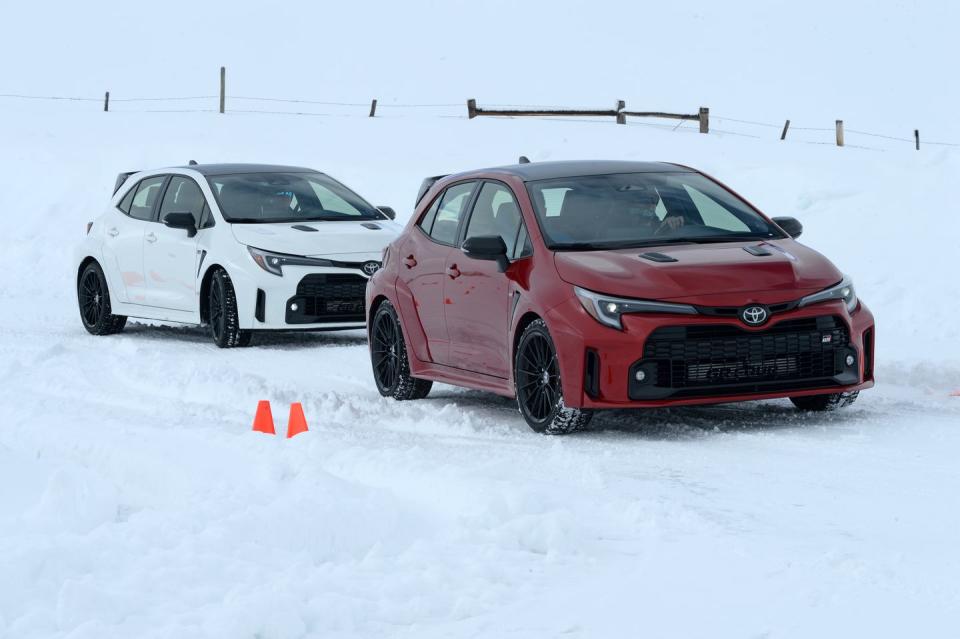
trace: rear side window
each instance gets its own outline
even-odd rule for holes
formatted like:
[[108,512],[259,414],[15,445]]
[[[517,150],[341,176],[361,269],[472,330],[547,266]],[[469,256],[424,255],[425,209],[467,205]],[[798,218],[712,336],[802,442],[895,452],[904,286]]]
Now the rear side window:
[[192,179],[182,176],[173,176],[166,191],[161,206],[159,219],[163,220],[165,215],[169,213],[191,213],[194,218],[196,228],[202,228],[203,209],[206,203],[199,186]]
[[126,194],[118,205],[118,208],[125,213],[129,215],[132,202],[137,190],[139,184],[135,184],[128,190]]
[[455,244],[460,221],[476,187],[476,182],[468,182],[449,187],[444,193],[430,231],[429,235],[438,242],[451,245]]
[[166,176],[157,176],[142,180],[137,187],[137,191],[133,198],[129,212],[130,216],[136,219],[148,221],[152,221],[154,208],[161,191]]
[[442,195],[436,198],[431,206],[418,225],[428,236],[430,233],[442,200]]

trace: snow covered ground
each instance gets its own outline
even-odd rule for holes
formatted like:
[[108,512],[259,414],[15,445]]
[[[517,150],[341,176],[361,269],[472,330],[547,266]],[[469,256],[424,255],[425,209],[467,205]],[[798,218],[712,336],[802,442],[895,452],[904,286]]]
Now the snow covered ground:
[[[950,106],[960,99],[951,75],[960,5],[950,2],[717,2],[593,4],[563,0],[340,3],[165,0],[161,8],[92,0],[81,3],[13,3],[5,7],[0,88],[0,214],[4,257],[0,291],[0,639],[439,637],[942,637],[955,635],[960,609],[960,395],[960,330],[957,326],[960,149],[926,142],[960,140]],[[591,431],[566,438],[536,437],[505,398],[438,385],[427,400],[400,404],[381,399],[373,386],[363,333],[270,335],[246,349],[219,351],[200,329],[129,324],[123,335],[95,339],[83,331],[74,302],[70,250],[107,201],[117,172],[197,161],[271,162],[319,167],[406,218],[422,177],[514,161],[521,153],[533,159],[661,159],[695,166],[724,181],[771,215],[795,215],[806,225],[803,239],[848,272],[877,318],[877,385],[847,411],[829,415],[801,415],[786,401],[599,415]],[[473,96],[481,102],[606,107],[623,98],[631,109],[686,111],[711,107],[711,134],[651,121],[466,120],[463,101]],[[302,401],[311,431],[290,440],[249,432],[259,399],[269,399],[281,430],[289,403]],[[221,64],[228,65],[228,114],[170,112],[216,108],[216,99],[124,103],[124,97],[210,96]],[[237,95],[354,103],[380,98],[377,119],[350,105],[274,103]],[[87,96],[94,102],[9,99],[4,94]],[[920,128],[923,149],[856,130],[907,137]],[[832,147],[835,118],[847,122],[847,148]],[[109,115],[95,101],[107,89],[114,99]],[[254,109],[304,112],[312,115],[242,113]],[[786,117],[793,125],[785,143],[777,139]]]
[[[0,206],[5,218],[0,353],[0,636],[13,638],[482,636],[487,637],[682,637],[947,636],[960,612],[960,554],[957,550],[960,434],[960,354],[956,324],[955,252],[946,241],[960,231],[953,189],[959,158],[949,153],[886,153],[593,123],[420,118],[342,119],[190,114],[95,114],[53,118],[38,112],[0,123],[6,153]],[[363,334],[268,335],[249,349],[219,351],[200,329],[132,325],[120,336],[98,339],[84,333],[74,306],[68,250],[106,200],[118,170],[197,160],[286,162],[324,168],[374,200],[408,213],[423,175],[513,161],[522,152],[535,160],[600,157],[674,160],[701,167],[736,188],[770,214],[796,214],[808,229],[804,238],[851,274],[878,319],[878,386],[847,411],[829,415],[798,415],[786,401],[599,415],[591,432],[556,439],[531,434],[509,400],[440,385],[425,401],[400,404],[381,399],[372,384]],[[249,432],[258,399],[271,399],[280,429],[290,402],[303,401],[311,431],[290,441]]]

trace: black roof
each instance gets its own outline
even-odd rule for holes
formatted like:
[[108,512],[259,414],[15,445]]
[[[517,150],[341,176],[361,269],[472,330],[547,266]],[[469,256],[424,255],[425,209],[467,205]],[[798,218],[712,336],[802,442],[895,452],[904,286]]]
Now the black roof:
[[206,176],[251,173],[276,173],[297,172],[302,173],[306,172],[317,173],[314,169],[290,166],[259,164],[227,163],[229,164],[200,164],[176,167],[174,168],[194,170]]
[[616,161],[586,161],[564,161],[534,162],[497,167],[485,170],[489,172],[501,172],[514,175],[525,181],[529,181],[568,177],[625,173],[652,173],[675,172],[690,173],[694,170],[675,164],[660,162]]

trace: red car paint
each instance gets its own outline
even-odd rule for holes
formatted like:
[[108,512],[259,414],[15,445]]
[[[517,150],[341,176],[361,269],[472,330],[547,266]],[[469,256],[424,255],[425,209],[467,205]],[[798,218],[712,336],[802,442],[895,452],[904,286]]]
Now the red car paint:
[[[864,334],[875,326],[873,316],[862,302],[851,314],[842,300],[824,302],[783,312],[759,328],[750,328],[736,317],[653,314],[624,315],[622,331],[601,324],[586,312],[572,290],[574,285],[615,296],[701,305],[743,307],[752,303],[769,304],[792,301],[838,283],[843,275],[822,255],[790,238],[769,240],[772,255],[759,259],[742,249],[754,242],[667,245],[650,248],[556,253],[547,248],[519,167],[505,167],[452,175],[439,180],[425,193],[401,236],[390,245],[385,262],[366,287],[368,324],[382,300],[389,300],[399,312],[413,376],[514,397],[514,349],[521,331],[534,318],[544,319],[557,348],[565,404],[570,407],[615,408],[715,403],[848,392],[872,387],[872,339],[865,345]],[[761,334],[781,322],[827,315],[841,317],[849,332],[850,345],[859,353],[857,383],[815,388],[780,388],[770,391],[633,401],[628,394],[630,366],[641,357],[646,339],[657,327],[725,325]],[[458,248],[433,242],[417,225],[436,197],[452,184],[474,180],[492,180],[509,186],[516,199],[533,248],[532,256],[514,260],[502,274],[494,262],[470,258]],[[583,391],[586,349],[595,350],[600,359],[599,393],[592,397]],[[637,259],[644,249],[676,257],[678,262],[658,263]]]

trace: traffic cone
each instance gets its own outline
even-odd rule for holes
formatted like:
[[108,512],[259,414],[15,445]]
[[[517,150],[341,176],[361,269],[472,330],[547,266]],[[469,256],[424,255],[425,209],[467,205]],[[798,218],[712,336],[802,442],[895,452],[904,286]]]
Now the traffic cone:
[[253,424],[253,431],[272,435],[276,435],[270,403],[268,400],[259,400]]
[[290,405],[290,412],[288,421],[287,438],[291,438],[298,434],[309,431],[308,430],[301,402],[296,402]]
[[960,397],[960,390],[955,390],[957,391],[953,391],[950,395],[953,397]]

